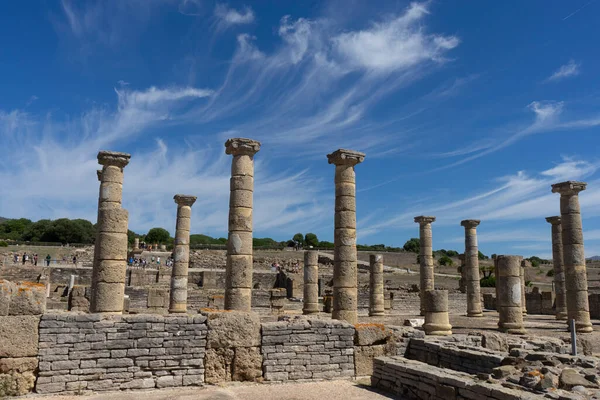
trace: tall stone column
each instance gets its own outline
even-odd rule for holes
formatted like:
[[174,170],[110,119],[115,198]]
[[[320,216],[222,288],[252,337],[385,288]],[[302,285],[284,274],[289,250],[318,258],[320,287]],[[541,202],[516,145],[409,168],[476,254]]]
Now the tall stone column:
[[229,231],[227,247],[225,309],[250,312],[251,308],[253,263],[253,245],[252,241],[253,219],[254,155],[260,150],[260,142],[244,138],[234,138],[225,141],[226,153],[233,156],[230,182]]
[[567,304],[566,297],[565,276],[563,262],[562,224],[560,216],[546,217],[546,219],[552,226],[551,230],[552,234],[552,247],[553,261],[554,279],[555,301],[555,312],[557,320],[567,320]]
[[314,314],[319,312],[318,299],[318,251],[304,251],[304,279],[303,314]]
[[500,331],[515,334],[524,334],[522,299],[521,266],[521,257],[517,256],[511,256],[501,255],[496,258],[495,263],[497,272],[496,281],[497,296],[496,301],[499,318],[498,326]]
[[97,229],[95,249],[96,260],[94,266],[91,294],[90,308],[91,312],[121,314],[123,309],[128,243],[127,235],[128,225],[128,213],[121,205],[122,199],[123,169],[129,163],[130,154],[106,151],[99,151],[98,160],[102,167]]
[[478,256],[479,254],[478,248],[476,227],[480,224],[480,220],[462,220],[461,224],[465,229],[465,274],[467,294],[467,317],[479,317],[483,316],[480,295],[480,285],[479,262]]
[[171,278],[170,300],[169,313],[183,313],[187,312],[187,291],[188,277],[189,255],[189,248],[191,221],[191,207],[195,202],[198,197],[178,194],[174,196],[174,200],[177,205],[177,212],[176,229],[174,245],[174,261]]
[[134,238],[134,241],[133,250],[139,250],[139,238]]
[[369,316],[381,316],[385,315],[384,298],[383,260],[383,256],[379,254],[375,255],[371,254],[370,257],[370,293],[369,312]]
[[552,185],[552,193],[560,193],[560,204],[562,231],[563,255],[568,320],[575,319],[576,332],[587,333],[592,332],[593,328],[590,319],[588,292],[581,214],[578,196],[579,192],[586,189],[587,184],[583,182],[569,181]]
[[522,262],[522,258],[521,256],[520,265],[520,269],[521,291],[521,299],[522,313],[523,315],[527,315],[526,294],[525,270],[524,266]]
[[425,298],[424,293],[429,290],[434,290],[434,267],[432,245],[432,238],[431,223],[435,221],[435,217],[431,216],[419,216],[414,218],[415,222],[420,224],[420,252],[419,256],[420,262],[420,307],[421,315],[425,315]]
[[333,305],[332,318],[346,321],[353,324],[357,322],[358,295],[357,290],[357,260],[356,237],[356,210],[355,187],[355,174],[354,167],[364,160],[365,154],[350,150],[340,149],[327,155],[329,164],[335,164],[335,182],[334,257],[333,288]]

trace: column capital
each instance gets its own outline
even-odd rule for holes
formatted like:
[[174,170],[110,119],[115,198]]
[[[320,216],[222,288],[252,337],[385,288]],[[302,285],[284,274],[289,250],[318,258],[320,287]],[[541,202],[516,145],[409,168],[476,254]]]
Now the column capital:
[[189,206],[191,207],[195,202],[197,198],[196,196],[177,194],[174,197],[174,201],[180,206]]
[[129,162],[131,155],[127,153],[108,151],[100,151],[97,156],[99,164],[106,166],[115,166],[120,168],[124,168]]
[[547,222],[553,225],[560,225],[561,223],[561,217],[559,216],[553,216],[551,217],[547,217],[545,218]]
[[97,175],[98,181],[102,181],[102,170],[97,170],[96,173],[97,171]]
[[327,155],[328,161],[329,164],[342,165],[348,165],[353,166],[358,164],[365,160],[365,154],[360,152],[344,149],[338,149],[332,153]]
[[552,193],[559,193],[562,195],[575,195],[582,191],[586,189],[587,183],[578,181],[567,181],[559,183],[552,185]]
[[470,220],[465,220],[461,221],[461,226],[463,226],[466,228],[473,228],[477,227],[480,223],[481,222],[480,220],[472,219]]
[[436,217],[432,216],[418,216],[413,218],[415,223],[424,224],[429,224],[436,221]]
[[226,150],[226,154],[235,156],[240,155],[247,155],[252,156],[257,153],[260,149],[261,143],[255,140],[244,138],[229,138],[225,143]]

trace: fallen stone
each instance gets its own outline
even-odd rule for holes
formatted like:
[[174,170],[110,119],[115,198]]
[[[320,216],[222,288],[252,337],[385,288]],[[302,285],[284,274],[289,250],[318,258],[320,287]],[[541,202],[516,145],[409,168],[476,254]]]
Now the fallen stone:
[[490,350],[497,351],[508,352],[508,342],[506,337],[495,333],[490,332],[482,333],[482,346]]
[[405,319],[404,322],[404,326],[409,326],[414,328],[418,327],[422,327],[424,323],[424,319],[420,318],[416,318],[414,319]]
[[517,373],[517,368],[511,365],[502,365],[504,366],[497,367],[492,370],[492,374],[495,378],[499,379],[504,378]]
[[585,377],[578,373],[576,369],[570,368],[564,368],[560,376],[560,388],[568,390],[572,389],[577,386],[581,386],[587,388],[596,388],[599,386],[592,382],[588,381]]

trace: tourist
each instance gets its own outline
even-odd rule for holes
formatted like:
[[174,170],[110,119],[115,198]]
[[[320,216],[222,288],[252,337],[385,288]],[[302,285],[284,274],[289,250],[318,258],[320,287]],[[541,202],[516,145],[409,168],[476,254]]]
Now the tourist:
[[22,259],[22,265],[26,265],[25,264],[27,260],[27,255],[28,254],[24,253]]
[[46,266],[50,266],[51,257],[49,253],[45,258],[46,262]]
[[157,265],[160,265],[161,261],[160,263],[160,256],[158,256],[157,259]]
[[72,263],[75,264],[77,263],[77,257],[75,254],[72,259]]
[[34,254],[33,259],[34,266],[37,266],[38,260],[38,254],[36,254],[38,253]]
[[15,253],[13,259],[14,259],[14,263],[17,264],[18,264],[19,260],[19,255]]

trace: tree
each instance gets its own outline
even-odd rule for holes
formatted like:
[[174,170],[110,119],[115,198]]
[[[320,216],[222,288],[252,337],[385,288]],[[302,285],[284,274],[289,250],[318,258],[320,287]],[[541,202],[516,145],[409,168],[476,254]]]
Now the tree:
[[307,233],[305,236],[304,241],[306,246],[318,247],[319,242],[316,234],[312,233]]
[[443,266],[452,266],[453,264],[453,260],[449,257],[446,255],[445,255],[439,259],[439,264]]
[[478,253],[478,259],[480,260],[484,260],[488,259],[488,257],[484,255],[480,250]]
[[146,243],[151,244],[156,243],[161,244],[165,244],[170,240],[170,235],[167,230],[163,228],[156,227],[151,229],[150,229],[146,235],[145,239]]
[[297,233],[293,236],[292,240],[298,244],[298,245],[302,246],[304,243],[304,235],[301,233]]
[[412,238],[406,242],[403,247],[405,251],[409,252],[418,253],[419,253],[420,249],[420,239],[416,238]]
[[334,243],[326,241],[321,241],[318,243],[318,247],[327,249],[331,249],[334,248]]
[[8,239],[16,240],[20,240],[23,234],[28,227],[32,225],[32,221],[28,219],[23,218],[19,219],[10,219],[0,223],[0,237]]

